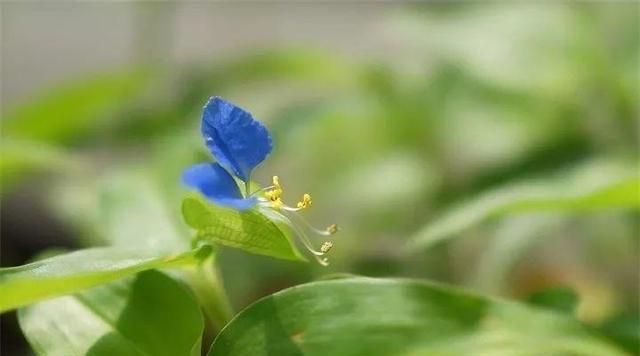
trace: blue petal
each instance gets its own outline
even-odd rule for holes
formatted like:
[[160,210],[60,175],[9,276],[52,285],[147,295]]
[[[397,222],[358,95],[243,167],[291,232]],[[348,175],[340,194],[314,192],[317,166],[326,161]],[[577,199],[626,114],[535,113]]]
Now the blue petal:
[[206,144],[218,162],[225,168],[244,181],[248,181],[252,170],[268,156],[272,148],[271,138],[266,128],[249,113],[233,104],[218,97],[212,97],[204,107],[201,130]]
[[217,163],[202,163],[191,166],[184,171],[182,178],[183,183],[188,186],[196,189],[210,200],[220,205],[240,210],[245,210],[253,207],[256,203],[256,198],[243,198],[235,181],[227,171]]

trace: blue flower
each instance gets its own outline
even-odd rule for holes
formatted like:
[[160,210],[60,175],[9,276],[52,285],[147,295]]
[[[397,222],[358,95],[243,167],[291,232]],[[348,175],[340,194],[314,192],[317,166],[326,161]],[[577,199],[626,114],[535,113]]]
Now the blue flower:
[[[277,176],[273,177],[272,185],[252,193],[250,189],[251,172],[270,155],[272,148],[272,140],[267,129],[247,111],[219,97],[213,97],[205,104],[202,116],[201,131],[206,145],[216,160],[216,162],[199,163],[186,169],[182,177],[184,184],[197,190],[209,200],[218,205],[242,211],[254,208],[274,220],[285,223],[295,231],[304,245],[323,264],[327,263],[326,258],[320,258],[332,248],[331,242],[325,241],[318,252],[309,241],[306,232],[311,232],[324,236],[332,235],[338,230],[335,224],[321,230],[314,228],[307,223],[298,212],[312,205],[312,200],[310,194],[304,194],[302,200],[294,207],[287,206],[282,200],[283,189]],[[233,176],[239,179],[244,185],[244,195],[241,191]],[[299,223],[294,224],[292,219]]]

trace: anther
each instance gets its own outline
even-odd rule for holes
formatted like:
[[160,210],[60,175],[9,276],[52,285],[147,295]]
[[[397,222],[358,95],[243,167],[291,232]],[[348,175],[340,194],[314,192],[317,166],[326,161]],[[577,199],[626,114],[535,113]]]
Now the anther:
[[326,228],[326,230],[329,234],[333,235],[334,234],[338,231],[338,226],[336,224],[332,224]]
[[326,241],[321,245],[320,250],[323,254],[324,254],[328,253],[331,249],[333,247],[333,243],[329,241]]
[[274,203],[274,207],[278,209],[280,209],[283,205],[281,198],[283,191],[279,181],[279,177],[277,176],[273,176],[273,185],[270,190],[269,190],[264,193],[266,198]]
[[271,199],[271,207],[277,210],[280,210],[284,205],[284,204],[280,198],[276,198],[278,199]]
[[310,207],[312,203],[312,199],[310,195],[305,193],[303,196],[303,200],[297,203],[297,208],[300,209],[304,209]]

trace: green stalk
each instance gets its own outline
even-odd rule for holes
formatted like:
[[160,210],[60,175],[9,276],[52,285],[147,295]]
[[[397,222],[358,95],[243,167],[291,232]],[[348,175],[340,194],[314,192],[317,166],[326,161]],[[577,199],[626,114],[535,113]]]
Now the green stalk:
[[216,258],[214,253],[200,263],[187,270],[187,279],[208,321],[208,327],[213,334],[217,333],[230,321],[233,316],[233,312],[226,293],[221,276],[215,263]]

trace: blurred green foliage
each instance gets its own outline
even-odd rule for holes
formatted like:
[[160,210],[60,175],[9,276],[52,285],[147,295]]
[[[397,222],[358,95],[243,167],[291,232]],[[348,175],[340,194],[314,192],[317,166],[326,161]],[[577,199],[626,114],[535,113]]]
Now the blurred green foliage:
[[268,183],[270,175],[280,175],[291,197],[310,191],[316,200],[308,218],[323,224],[336,222],[342,227],[328,269],[223,250],[219,257],[232,303],[237,309],[276,290],[337,271],[374,276],[406,276],[435,279],[465,285],[480,292],[522,298],[555,285],[568,286],[578,294],[577,319],[600,328],[631,353],[637,351],[638,335],[613,323],[621,318],[638,328],[636,313],[638,296],[639,220],[638,150],[640,21],[636,4],[573,4],[565,3],[450,7],[412,6],[412,11],[393,12],[381,26],[393,47],[380,56],[358,57],[317,49],[272,49],[217,63],[193,65],[174,73],[170,68],[130,69],[96,76],[54,88],[4,114],[0,163],[3,195],[38,186],[54,214],[72,225],[81,245],[115,244],[153,246],[163,239],[183,247],[191,237],[180,217],[180,204],[185,192],[178,183],[182,168],[207,157],[197,129],[201,107],[210,95],[221,95],[253,111],[274,133],[274,157],[256,172],[257,182]]

